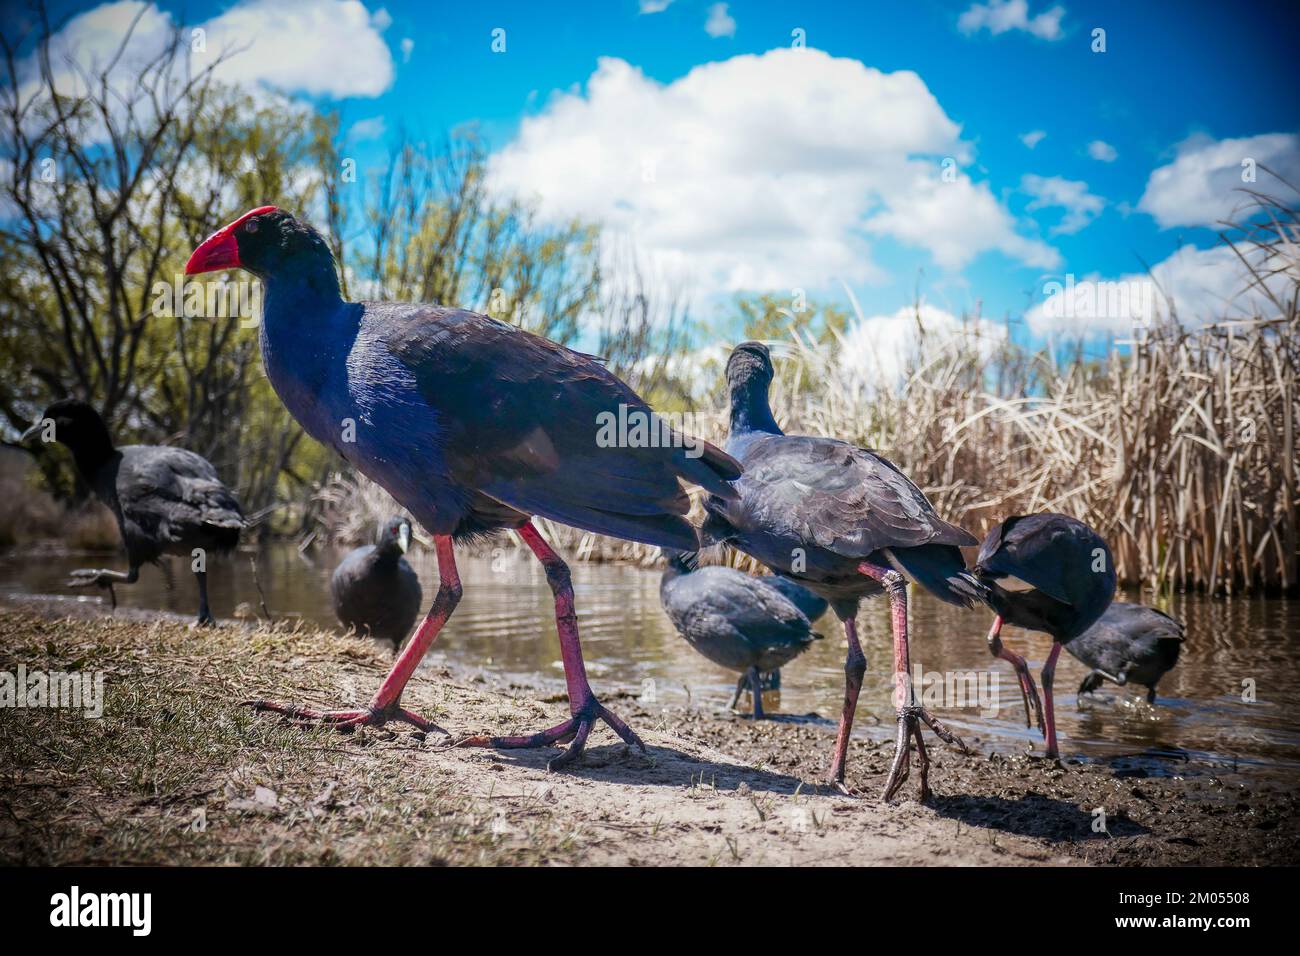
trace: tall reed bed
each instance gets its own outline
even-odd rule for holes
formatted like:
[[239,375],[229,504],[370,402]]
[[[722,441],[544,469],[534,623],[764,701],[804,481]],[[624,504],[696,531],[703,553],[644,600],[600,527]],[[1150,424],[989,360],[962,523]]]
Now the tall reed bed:
[[[779,373],[771,396],[777,420],[790,432],[833,435],[883,452],[921,485],[940,513],[980,535],[1004,516],[1050,510],[1071,514],[1096,527],[1111,543],[1122,582],[1156,589],[1191,588],[1220,592],[1298,589],[1297,550],[1300,540],[1300,467],[1296,452],[1296,427],[1300,412],[1300,221],[1295,210],[1258,198],[1248,222],[1223,237],[1240,253],[1243,281],[1262,291],[1260,315],[1229,321],[1184,321],[1170,309],[1128,341],[1062,362],[1059,349],[1034,351],[1011,344],[998,326],[973,318],[956,334],[934,335],[917,309],[917,347],[897,384],[863,381],[862,371],[841,360],[843,341],[819,342],[793,328],[787,341],[773,343]],[[655,549],[553,525],[545,530],[577,559],[653,562]],[[372,489],[341,495],[337,484],[326,496],[350,530],[370,525],[385,505]],[[719,385],[696,420],[701,436],[720,443],[725,437],[725,395]],[[714,366],[700,373],[721,384],[722,369]]]

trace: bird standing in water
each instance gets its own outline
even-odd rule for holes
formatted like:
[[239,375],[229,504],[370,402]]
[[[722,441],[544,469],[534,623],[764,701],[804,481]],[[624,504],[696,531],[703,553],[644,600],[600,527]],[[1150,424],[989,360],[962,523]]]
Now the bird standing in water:
[[[735,495],[727,481],[740,475],[737,462],[707,443],[664,428],[646,403],[596,359],[483,315],[439,305],[344,301],[330,247],[315,229],[273,206],[252,210],[210,236],[195,250],[186,266],[187,275],[242,267],[262,279],[264,291],[260,341],[265,369],[275,392],[307,432],[387,490],[433,536],[441,583],[431,608],[367,708],[319,712],[281,703],[253,701],[254,707],[346,729],[400,719],[424,730],[434,725],[400,706],[403,689],[462,595],[453,549],[456,543],[505,529],[514,530],[544,566],[553,595],[572,718],[529,736],[469,737],[462,744],[511,748],[573,743],[552,765],[562,765],[580,756],[597,721],[608,723],[626,743],[645,749],[637,735],[595,698],[583,662],[569,568],[529,522],[533,514],[596,533],[687,551],[699,548],[696,530],[685,518],[690,502],[678,479],[697,483],[724,500]],[[609,441],[605,422],[641,420],[660,442]]]
[[924,722],[942,739],[965,749],[958,739],[918,704],[911,674],[907,611],[907,581],[912,579],[946,602],[968,607],[982,597],[983,589],[967,571],[958,546],[976,544],[972,535],[940,518],[921,491],[885,457],[836,439],[785,435],[774,420],[767,396],[774,372],[768,349],[759,342],[745,342],[734,349],[725,368],[730,398],[730,425],[726,451],[740,461],[745,473],[734,485],[738,498],[709,497],[704,532],[708,541],[726,541],[827,600],[843,625],[847,641],[845,697],[829,780],[844,791],[848,741],[866,662],[857,636],[855,620],[861,599],[884,592],[889,596],[894,640],[895,702],[898,724],[895,758],[883,792],[888,801],[908,776],[912,739],[917,747],[922,799],[928,798],[928,757],[919,726]]
[[232,551],[237,545],[244,522],[236,497],[221,481],[211,463],[192,451],[168,446],[129,445],[115,448],[103,417],[85,401],[66,399],[52,403],[20,439],[25,443],[45,437],[69,447],[79,473],[101,502],[111,509],[119,527],[128,560],[128,570],[84,569],[73,572],[72,586],[98,586],[108,589],[114,609],[116,605],[115,585],[136,583],[141,565],[156,562],[165,553],[191,560],[199,592],[198,624],[213,624],[207,593],[207,561],[210,555]]
[[1185,634],[1183,624],[1157,609],[1139,604],[1114,602],[1093,625],[1065,646],[1066,651],[1092,669],[1077,689],[1080,695],[1094,692],[1106,679],[1122,687],[1132,682],[1148,688],[1147,701],[1155,704],[1157,683],[1178,661]]
[[379,640],[391,642],[396,650],[411,631],[422,605],[422,591],[417,574],[404,557],[411,541],[411,524],[405,517],[395,516],[379,524],[375,543],[355,548],[345,556],[332,575],[330,589],[335,612],[341,623],[361,633],[367,633]]
[[[1053,513],[1040,514],[1009,517],[991,530],[981,544],[973,573],[987,589],[987,602],[997,614],[987,638],[990,653],[1013,664],[1025,704],[1028,727],[1031,704],[1047,742],[1047,757],[1058,756],[1052,688],[1058,653],[1091,627],[1111,605],[1117,582],[1112,555],[1105,541],[1091,527],[1069,516]],[[1041,674],[1044,701],[1041,705],[1025,660],[1004,646],[999,635],[1004,623],[1052,635],[1053,646]]]
[[696,554],[665,552],[666,564],[660,587],[661,603],[677,631],[702,655],[723,667],[741,672],[731,704],[734,710],[747,683],[753,696],[753,719],[764,719],[762,700],[762,675],[778,672],[822,636],[814,632],[807,616],[771,583],[775,578],[755,578],[732,568],[717,566],[697,568]]

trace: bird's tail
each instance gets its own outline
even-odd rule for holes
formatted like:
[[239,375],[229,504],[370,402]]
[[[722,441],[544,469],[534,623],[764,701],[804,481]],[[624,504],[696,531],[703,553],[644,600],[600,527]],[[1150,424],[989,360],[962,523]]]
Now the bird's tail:
[[902,572],[923,586],[926,590],[948,603],[969,608],[980,604],[989,605],[990,590],[968,570],[958,548],[946,545],[927,544],[915,547],[888,549],[888,553]]
[[739,493],[728,483],[737,479],[742,475],[742,468],[739,462],[725,452],[708,442],[688,436],[683,436],[684,447],[676,448],[673,455],[674,469],[678,475],[703,488],[711,494],[729,500],[735,500]]

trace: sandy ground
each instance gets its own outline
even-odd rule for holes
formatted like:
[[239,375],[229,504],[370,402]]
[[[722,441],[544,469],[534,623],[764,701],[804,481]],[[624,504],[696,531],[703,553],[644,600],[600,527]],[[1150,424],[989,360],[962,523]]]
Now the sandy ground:
[[[1300,862],[1300,799],[1283,786],[1189,764],[1173,776],[1147,776],[1141,768],[982,754],[966,756],[932,746],[934,801],[917,803],[915,778],[889,806],[878,800],[893,746],[854,742],[848,774],[862,797],[845,797],[820,784],[834,734],[830,720],[751,721],[725,712],[642,708],[630,695],[605,694],[604,701],[638,728],[650,752],[631,753],[604,727],[595,732],[582,764],[564,774],[546,770],[551,752],[448,748],[447,738],[395,726],[352,733],[300,729],[237,705],[243,697],[262,696],[337,707],[366,701],[390,663],[370,642],[323,632],[230,624],[200,630],[173,618],[133,611],[109,617],[99,604],[51,600],[0,605],[0,670],[103,671],[107,708],[99,720],[55,709],[0,709],[0,862],[23,864],[177,863],[870,865],[1289,864]],[[564,700],[539,701],[525,689],[490,686],[484,679],[424,668],[411,683],[403,703],[455,733],[532,731],[568,716]],[[1093,829],[1098,807],[1105,811],[1106,833]]]

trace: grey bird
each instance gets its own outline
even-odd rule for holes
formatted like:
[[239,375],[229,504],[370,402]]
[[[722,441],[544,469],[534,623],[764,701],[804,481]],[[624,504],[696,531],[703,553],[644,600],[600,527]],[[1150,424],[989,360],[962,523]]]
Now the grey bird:
[[814,632],[809,618],[774,585],[774,578],[758,578],[724,566],[697,567],[697,554],[665,550],[666,565],[660,584],[661,603],[679,634],[699,653],[720,666],[741,672],[730,707],[735,708],[747,683],[752,691],[754,720],[764,719],[762,703],[763,675],[778,672],[822,636]]
[[198,588],[198,624],[214,623],[208,603],[206,574],[208,557],[235,549],[245,523],[238,502],[209,461],[189,450],[168,446],[134,445],[115,447],[102,416],[86,402],[67,398],[50,404],[36,423],[22,435],[24,444],[39,438],[63,444],[71,450],[78,472],[99,499],[114,512],[128,559],[128,570],[84,569],[73,572],[69,585],[107,587],[114,609],[117,601],[113,585],[135,583],[143,563],[156,563],[163,554],[176,555],[191,560]]
[[396,650],[411,631],[421,608],[422,591],[417,574],[403,556],[408,550],[412,534],[411,524],[405,517],[395,516],[379,524],[375,543],[355,548],[346,555],[335,570],[331,579],[331,596],[335,613],[341,623],[361,633],[368,633],[377,639],[391,642]]
[[1154,705],[1158,681],[1177,664],[1184,638],[1184,624],[1157,609],[1139,604],[1113,602],[1096,623],[1064,647],[1066,651],[1093,670],[1081,681],[1079,695],[1095,691],[1105,679],[1122,686],[1133,683],[1148,687],[1147,700]]

